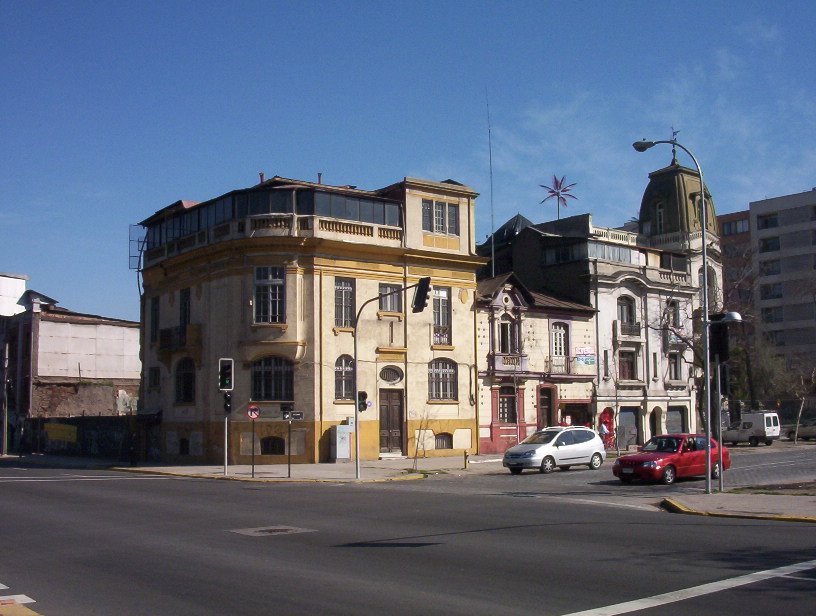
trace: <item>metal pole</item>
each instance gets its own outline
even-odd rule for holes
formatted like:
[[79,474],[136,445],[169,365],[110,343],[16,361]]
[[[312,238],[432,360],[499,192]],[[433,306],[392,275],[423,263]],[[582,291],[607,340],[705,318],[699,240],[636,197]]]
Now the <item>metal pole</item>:
[[[719,470],[718,485],[719,492],[723,493],[723,468],[722,445],[722,409],[721,380],[721,367],[719,354],[715,354],[715,359],[716,381],[717,411],[718,457],[718,466]],[[726,327],[726,325],[721,325],[721,327]]]
[[705,398],[704,403],[705,413],[704,417],[706,438],[706,494],[711,494],[711,376],[709,354],[709,331],[710,325],[709,314],[708,281],[707,232],[707,207],[705,197],[705,189],[702,169],[694,155],[685,147],[679,143],[674,138],[670,140],[648,141],[642,141],[632,144],[636,151],[642,152],[658,144],[670,144],[681,149],[689,155],[694,163],[700,180],[701,210],[701,225],[702,259],[703,270],[701,284],[702,292],[704,373],[703,389]]
[[228,429],[229,415],[225,416],[224,433],[224,475],[227,476],[228,456]]
[[8,351],[9,347],[8,343],[5,343],[4,348],[2,370],[2,410],[3,414],[2,419],[2,445],[0,448],[0,453],[4,456],[8,454],[8,408],[7,389]]
[[287,442],[288,462],[288,478],[291,478],[291,457],[292,453],[291,442],[291,430],[292,422],[291,417],[288,422],[288,438]]
[[252,469],[252,478],[256,477],[255,476],[255,420],[253,419],[251,420],[252,428],[252,453],[251,457]]

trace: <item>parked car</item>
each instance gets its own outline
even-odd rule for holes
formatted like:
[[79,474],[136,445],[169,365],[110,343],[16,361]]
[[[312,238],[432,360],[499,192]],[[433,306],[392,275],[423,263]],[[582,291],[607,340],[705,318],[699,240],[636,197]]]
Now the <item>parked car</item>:
[[603,441],[595,430],[583,427],[570,426],[568,427],[550,427],[537,431],[506,451],[503,458],[503,466],[509,469],[512,474],[519,474],[525,469],[537,469],[542,473],[550,473],[557,467],[565,471],[574,465],[586,465],[592,470],[598,470],[606,457]]
[[[816,419],[806,419],[799,422],[798,438],[805,440],[816,438]],[[782,426],[782,434],[786,435],[788,439],[793,440],[796,435],[796,423],[791,424],[786,424]]]
[[774,440],[779,438],[780,432],[780,421],[777,413],[773,411],[758,411],[754,412],[743,413],[739,420],[732,422],[728,429],[723,431],[721,440],[735,445],[740,442],[746,442],[755,447],[762,441],[768,446],[772,444]]
[[[655,436],[639,449],[638,453],[624,455],[617,458],[613,466],[613,474],[625,484],[636,478],[670,485],[679,477],[706,476],[705,453],[706,435],[678,433]],[[711,476],[715,479],[719,477],[720,471],[718,460],[718,442],[711,438]],[[730,455],[727,447],[722,448],[723,469],[727,470],[731,465]]]

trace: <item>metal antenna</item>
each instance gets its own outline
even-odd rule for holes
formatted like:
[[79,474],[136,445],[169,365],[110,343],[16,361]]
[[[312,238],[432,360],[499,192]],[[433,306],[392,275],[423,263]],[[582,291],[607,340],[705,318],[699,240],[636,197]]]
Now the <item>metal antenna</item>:
[[495,277],[495,225],[494,218],[493,195],[493,180],[492,157],[492,145],[491,124],[489,108],[489,104],[487,88],[485,88],[488,129],[489,153],[490,196],[491,228],[491,277]]

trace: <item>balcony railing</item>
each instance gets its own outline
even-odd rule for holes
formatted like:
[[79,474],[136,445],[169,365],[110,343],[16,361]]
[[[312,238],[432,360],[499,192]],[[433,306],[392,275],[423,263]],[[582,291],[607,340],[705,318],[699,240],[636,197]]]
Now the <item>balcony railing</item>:
[[197,324],[189,324],[186,326],[182,326],[160,329],[159,334],[159,351],[176,351],[200,344],[201,326]]
[[451,345],[451,328],[448,326],[442,326],[434,325],[433,330],[433,345]]
[[618,335],[622,337],[637,338],[641,337],[642,333],[642,328],[640,323],[634,323],[618,320],[616,322]]

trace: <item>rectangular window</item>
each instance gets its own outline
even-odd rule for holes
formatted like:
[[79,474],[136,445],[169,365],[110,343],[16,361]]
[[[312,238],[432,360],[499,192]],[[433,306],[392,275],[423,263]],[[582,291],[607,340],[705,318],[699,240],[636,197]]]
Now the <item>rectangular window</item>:
[[335,326],[340,327],[352,327],[355,316],[355,301],[354,303],[355,280],[347,278],[335,278]]
[[782,285],[779,283],[769,284],[761,285],[760,290],[760,296],[762,300],[773,299],[778,299],[783,297]]
[[152,297],[150,303],[150,324],[149,337],[151,343],[156,343],[159,338],[159,297]]
[[433,232],[433,201],[424,199],[422,201],[422,227],[423,231]]
[[182,329],[185,329],[190,322],[191,310],[191,297],[190,288],[185,288],[180,290],[179,313],[179,324]]
[[771,237],[769,238],[761,239],[759,245],[759,253],[771,252],[775,252],[780,250],[780,242],[779,237]]
[[516,406],[517,402],[516,391],[514,387],[505,386],[500,388],[499,395],[498,421],[502,423],[517,423],[517,418]]
[[285,323],[285,272],[283,267],[255,267],[255,284],[254,317],[255,323]]
[[778,227],[778,218],[776,212],[771,214],[757,216],[757,229],[761,230],[766,229]]
[[742,219],[737,221],[736,222],[736,233],[744,233],[749,231],[749,219]]
[[783,321],[783,306],[776,306],[778,307],[762,308],[761,313],[761,318],[764,323],[774,323]]
[[434,232],[439,233],[446,233],[446,203],[437,201],[434,205]]
[[438,359],[429,363],[429,399],[434,400],[454,400],[458,399],[458,395],[457,376],[458,372],[456,363],[447,359]]
[[454,235],[459,235],[459,206],[456,204],[448,204],[448,233]]
[[451,302],[450,304],[451,291],[450,287],[439,287],[433,286],[433,315],[434,319],[433,340],[433,344],[440,345],[450,345],[452,340],[451,323]]
[[761,275],[773,275],[780,274],[781,270],[780,259],[772,259],[774,260],[763,261],[759,263],[760,271]]
[[379,310],[389,312],[402,313],[402,299],[403,291],[400,285],[387,284],[381,283],[379,286]]
[[607,378],[609,377],[609,354],[608,350],[603,350],[603,376]]
[[160,367],[152,367],[148,369],[148,388],[153,389],[160,389]]
[[636,353],[633,351],[619,351],[618,355],[619,363],[619,380],[637,380],[636,363]]
[[668,376],[669,380],[676,380],[674,381],[682,380],[682,359],[680,353],[672,353],[668,355],[668,369],[669,367]]

